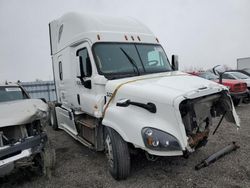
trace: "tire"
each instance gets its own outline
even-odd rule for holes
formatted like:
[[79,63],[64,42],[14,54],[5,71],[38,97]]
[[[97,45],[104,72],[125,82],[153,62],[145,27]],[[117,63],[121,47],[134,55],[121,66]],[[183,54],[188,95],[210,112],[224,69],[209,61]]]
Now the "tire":
[[53,148],[49,140],[48,140],[46,144],[41,152],[37,154],[36,155],[33,160],[35,168],[37,169],[37,173],[40,175],[42,175],[50,179],[55,168],[56,160],[55,148],[54,150]]
[[239,99],[233,99],[234,106],[238,106],[241,100]]
[[58,130],[58,125],[55,109],[55,107],[51,107],[50,112],[50,124],[53,129],[54,130]]
[[56,161],[56,155],[55,150],[52,145],[50,141],[51,140],[47,140],[47,142],[42,153],[41,154],[43,161],[43,175],[44,175],[49,178],[51,178],[52,174],[55,169]]
[[248,98],[244,98],[242,102],[245,104],[246,104],[250,103],[250,101],[249,96]]
[[122,180],[127,178],[129,176],[130,172],[130,155],[128,145],[118,133],[114,130],[110,128],[106,128],[105,133],[105,152],[108,160],[108,164],[110,173],[114,179],[118,180]]

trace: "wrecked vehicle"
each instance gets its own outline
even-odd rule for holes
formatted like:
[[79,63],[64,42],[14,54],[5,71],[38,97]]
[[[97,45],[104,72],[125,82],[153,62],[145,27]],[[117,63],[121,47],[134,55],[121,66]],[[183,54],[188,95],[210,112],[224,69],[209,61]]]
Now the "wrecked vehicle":
[[51,112],[51,124],[54,129],[62,129],[87,147],[100,151],[105,151],[108,161],[110,174],[117,180],[129,177],[131,160],[130,153],[138,149],[144,151],[148,159],[153,159],[157,156],[187,156],[201,146],[206,144],[209,133],[212,128],[212,119],[222,115],[229,121],[239,126],[239,121],[227,88],[214,82],[178,71],[178,61],[177,56],[173,55],[171,65],[159,41],[149,29],[139,22],[130,18],[117,18],[86,14],[69,13],[51,22],[49,27],[52,62],[56,88],[57,100]]
[[25,90],[17,84],[6,83],[4,84],[0,84],[0,177],[4,176],[10,173],[14,169],[20,167],[32,167],[36,172],[50,176],[53,167],[55,163],[55,152],[48,143],[48,139],[46,134],[44,128],[48,122],[48,105],[39,99],[31,99]]

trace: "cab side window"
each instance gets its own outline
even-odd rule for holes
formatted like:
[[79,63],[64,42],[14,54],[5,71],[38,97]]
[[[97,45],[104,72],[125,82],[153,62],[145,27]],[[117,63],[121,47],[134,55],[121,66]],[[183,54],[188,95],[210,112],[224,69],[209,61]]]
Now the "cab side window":
[[92,69],[90,60],[88,52],[86,48],[85,48],[78,50],[76,54],[78,57],[79,55],[80,70],[82,78],[83,77],[91,77],[92,73]]

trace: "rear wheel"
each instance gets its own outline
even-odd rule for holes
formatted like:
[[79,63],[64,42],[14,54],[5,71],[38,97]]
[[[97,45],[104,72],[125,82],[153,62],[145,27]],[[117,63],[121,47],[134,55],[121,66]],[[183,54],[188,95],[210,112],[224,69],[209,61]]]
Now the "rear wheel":
[[106,128],[105,139],[105,151],[108,161],[109,170],[111,174],[116,180],[120,180],[125,179],[129,176],[130,172],[130,155],[128,145],[118,133],[114,130],[110,128]]
[[233,99],[234,106],[238,106],[240,102],[240,99]]

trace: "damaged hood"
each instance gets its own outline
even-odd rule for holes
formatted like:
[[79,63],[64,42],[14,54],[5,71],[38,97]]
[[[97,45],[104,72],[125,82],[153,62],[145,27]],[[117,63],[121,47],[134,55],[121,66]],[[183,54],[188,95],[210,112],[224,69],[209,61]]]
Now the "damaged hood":
[[[114,104],[118,101],[122,99],[128,99],[137,102],[141,102],[146,103],[150,102],[159,103],[164,103],[179,108],[179,103],[186,99],[195,99],[200,97],[207,96],[217,93],[219,93],[224,90],[226,91],[228,89],[224,86],[216,83],[199,77],[177,71],[171,72],[163,73],[141,76],[130,78],[115,80],[108,82],[106,87],[107,95],[112,96],[111,94],[115,93]],[[230,97],[225,91],[225,105],[229,112],[226,115],[226,119],[230,122],[235,123],[239,128],[239,119],[236,113]]]
[[116,95],[117,97],[121,96],[122,98],[126,98],[126,96],[132,96],[140,98],[144,98],[149,100],[163,102],[172,105],[174,100],[178,97],[182,96],[186,98],[196,98],[200,96],[216,93],[226,88],[223,86],[211,81],[195,76],[177,71],[172,72],[162,73],[135,77],[131,78],[122,79],[116,80],[112,80],[107,83],[106,89],[107,93],[113,93],[117,87],[123,84],[119,89]]
[[48,110],[48,105],[41,100],[39,99],[27,99],[23,100],[19,100],[6,102],[1,102],[0,105],[0,127],[3,127],[17,125],[25,124],[33,122],[35,120],[46,118]]

